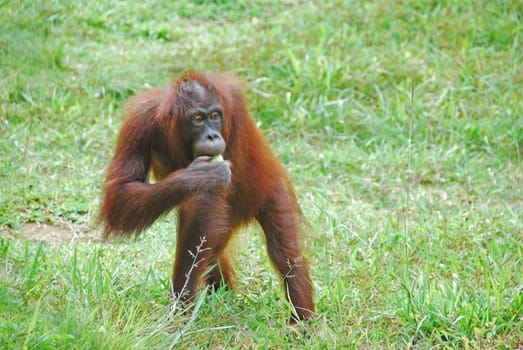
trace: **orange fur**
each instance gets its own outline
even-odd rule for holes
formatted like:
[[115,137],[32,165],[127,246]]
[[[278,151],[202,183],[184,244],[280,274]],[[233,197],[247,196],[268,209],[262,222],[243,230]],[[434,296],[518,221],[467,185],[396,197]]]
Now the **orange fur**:
[[[209,285],[221,285],[220,280],[231,285],[234,273],[225,252],[230,237],[237,229],[255,219],[259,222],[264,231],[271,260],[283,278],[287,297],[294,306],[298,319],[308,319],[314,310],[312,287],[306,260],[303,256],[300,242],[301,212],[286,172],[248,112],[241,90],[241,82],[233,75],[189,72],[168,86],[148,91],[131,98],[127,104],[127,115],[120,132],[114,156],[108,168],[100,217],[105,224],[105,234],[122,234],[141,231],[149,226],[160,216],[176,207],[178,211],[177,249],[173,279],[173,291],[187,300],[193,297],[199,279],[206,268],[219,264],[205,277]],[[189,118],[186,114],[191,102],[182,100],[178,94],[184,82],[195,81],[217,96],[224,111],[222,136],[226,144],[224,159],[230,162],[232,176],[229,184],[222,190],[209,190],[211,186],[223,187],[223,164],[215,164],[212,171],[197,174],[189,167],[193,161],[190,138],[183,130]],[[188,252],[194,252],[202,237],[205,241],[201,264],[191,270],[192,257]],[[146,179],[150,171],[157,179],[156,184],[148,184]]]

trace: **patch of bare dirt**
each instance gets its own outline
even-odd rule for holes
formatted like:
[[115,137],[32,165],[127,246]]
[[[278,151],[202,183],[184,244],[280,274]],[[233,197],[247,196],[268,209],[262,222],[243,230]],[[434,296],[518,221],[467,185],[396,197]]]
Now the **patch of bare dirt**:
[[14,229],[0,230],[0,236],[15,240],[46,241],[55,244],[64,243],[87,242],[102,242],[102,234],[101,232],[86,225],[67,223],[63,223],[59,225],[35,223],[24,223],[18,228]]

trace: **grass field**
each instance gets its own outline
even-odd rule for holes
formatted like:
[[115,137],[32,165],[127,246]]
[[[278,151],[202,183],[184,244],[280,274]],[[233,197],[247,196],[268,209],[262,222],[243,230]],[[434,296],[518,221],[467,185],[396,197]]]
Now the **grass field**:
[[[269,349],[522,348],[523,344],[523,9],[519,1],[388,1],[336,0],[314,1],[107,1],[0,1],[0,349]],[[169,316],[169,288],[175,244],[176,215],[168,215],[137,239],[122,242],[100,243],[100,228],[95,222],[105,170],[113,151],[125,99],[139,91],[164,84],[188,69],[234,72],[245,81],[250,110],[289,171],[310,227],[304,238],[314,282],[317,316],[308,325],[309,337],[290,337],[286,322],[289,312],[278,278],[269,262],[260,228],[251,226],[235,239],[238,286],[233,292],[221,291],[198,298],[193,314]]]

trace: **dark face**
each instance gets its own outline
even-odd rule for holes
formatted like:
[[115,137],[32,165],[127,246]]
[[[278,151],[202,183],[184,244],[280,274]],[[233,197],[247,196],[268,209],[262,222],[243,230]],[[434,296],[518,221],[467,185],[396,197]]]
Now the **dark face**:
[[184,99],[188,102],[188,121],[191,135],[193,155],[194,157],[203,156],[213,156],[221,154],[224,152],[226,145],[221,133],[223,126],[223,110],[216,95],[196,82],[190,80],[183,88]]

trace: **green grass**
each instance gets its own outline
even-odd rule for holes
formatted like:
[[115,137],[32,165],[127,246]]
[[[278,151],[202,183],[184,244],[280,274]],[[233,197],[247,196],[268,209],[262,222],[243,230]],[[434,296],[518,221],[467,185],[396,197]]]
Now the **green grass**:
[[[0,233],[0,348],[14,349],[289,348],[329,349],[364,348],[515,348],[523,346],[523,10],[518,1],[351,1],[333,0],[312,2],[250,1],[125,2],[123,1],[0,1]],[[311,228],[305,239],[316,293],[318,317],[309,323],[310,337],[289,337],[285,323],[289,313],[278,278],[269,264],[259,227],[248,228],[235,243],[238,286],[234,292],[222,291],[200,298],[192,314],[169,317],[168,291],[175,246],[175,218],[170,214],[138,239],[120,243],[38,242],[24,239],[23,224],[36,222],[74,229],[87,226],[94,230],[103,179],[121,121],[121,109],[126,98],[139,91],[164,84],[187,69],[233,71],[245,80],[250,109],[288,169]]]

